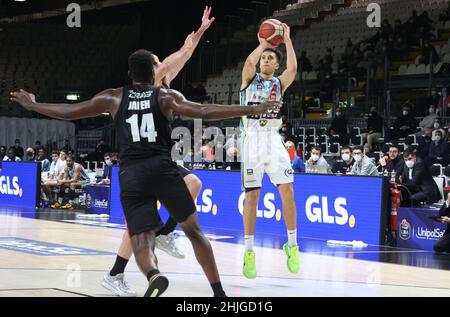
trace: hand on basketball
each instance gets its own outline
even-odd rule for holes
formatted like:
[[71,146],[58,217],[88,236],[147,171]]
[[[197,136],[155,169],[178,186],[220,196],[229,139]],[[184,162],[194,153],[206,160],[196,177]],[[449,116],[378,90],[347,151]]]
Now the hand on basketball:
[[291,41],[290,32],[290,28],[286,23],[282,23],[281,25],[283,29],[283,43],[285,43],[285,44]]
[[258,32],[258,40],[260,44],[261,45],[265,48],[276,48],[277,46],[271,44],[265,39],[261,37],[260,36]]
[[206,29],[207,29],[211,26],[215,19],[214,17],[210,18],[211,10],[212,12],[212,7],[210,7],[206,6],[203,13],[202,22],[201,28]]
[[250,107],[253,111],[255,115],[268,114],[278,113],[280,109],[282,106],[282,102],[276,101],[271,101],[252,107]]
[[10,93],[11,97],[10,100],[18,103],[22,106],[28,110],[31,110],[32,106],[36,102],[35,95],[31,93],[29,93],[22,89],[21,89],[17,92],[12,92]]

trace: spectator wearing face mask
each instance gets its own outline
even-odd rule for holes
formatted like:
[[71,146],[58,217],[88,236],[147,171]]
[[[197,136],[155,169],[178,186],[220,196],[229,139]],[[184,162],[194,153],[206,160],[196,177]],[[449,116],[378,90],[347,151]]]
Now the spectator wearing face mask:
[[104,154],[104,166],[102,178],[99,184],[108,185],[110,184],[110,181],[112,173],[112,167],[113,165],[111,157],[112,157],[111,153],[108,152]]
[[442,126],[440,118],[439,119],[438,117],[434,119],[433,123],[432,140],[433,142],[436,138],[436,132],[441,132],[441,136],[444,140],[446,136],[446,133]]
[[372,145],[374,144],[377,139],[382,137],[383,127],[383,119],[378,113],[376,107],[371,107],[370,110],[369,116],[367,120],[367,128],[366,132],[361,134],[363,140]]
[[372,176],[379,176],[379,174],[376,166],[372,159],[364,155],[363,148],[364,147],[359,146],[355,146],[353,149],[353,157],[355,161],[355,163],[352,168],[349,174],[349,175]]
[[426,166],[430,166],[434,164],[440,164],[444,166],[445,166],[449,163],[448,157],[449,153],[448,152],[448,143],[443,139],[442,134],[439,130],[437,130],[435,136],[435,140],[431,142],[430,147],[429,153],[425,160]]
[[402,174],[404,167],[405,163],[402,156],[401,157],[399,149],[397,145],[390,145],[388,155],[383,157],[379,161],[380,167],[381,165],[383,169],[383,173],[395,173],[396,177],[396,178]]
[[[411,201],[413,206],[418,206],[422,203],[428,203],[430,204],[438,202],[441,198],[440,192],[429,170],[422,160],[416,156],[416,152],[413,148],[409,148],[404,151],[405,166],[402,174],[397,181],[408,189],[408,191],[401,187],[400,188],[402,192],[402,197],[406,197],[402,199],[402,206],[409,206]],[[410,192],[411,196],[409,196]],[[409,197],[409,199],[405,198]]]
[[438,116],[436,112],[436,108],[434,105],[430,105],[428,111],[428,115],[422,119],[419,123],[419,128],[420,126],[421,131],[416,133],[416,136],[424,135],[422,134],[427,130],[433,130],[435,121],[434,120],[439,117]]
[[329,128],[328,132],[328,136],[339,135],[339,142],[342,146],[342,144],[348,144],[349,142],[348,127],[348,121],[345,116],[341,108],[337,108],[336,111],[336,115],[333,119]]
[[351,153],[351,149],[348,147],[342,147],[340,152],[341,156],[341,160],[335,161],[337,162],[333,165],[332,172],[334,174],[340,174],[344,175],[348,174],[351,170],[355,162]]
[[392,135],[393,139],[397,140],[401,138],[405,138],[409,135],[416,133],[416,129],[418,125],[417,121],[411,112],[411,108],[407,105],[403,106],[402,115],[395,120],[393,128]]
[[329,165],[321,153],[321,148],[319,147],[314,146],[311,150],[311,154],[309,159],[306,163],[306,173],[319,174],[330,174],[331,172]]
[[286,141],[285,146],[289,154],[291,162],[292,168],[293,169],[295,173],[305,173],[305,165],[302,159],[297,155],[295,145],[292,141]]

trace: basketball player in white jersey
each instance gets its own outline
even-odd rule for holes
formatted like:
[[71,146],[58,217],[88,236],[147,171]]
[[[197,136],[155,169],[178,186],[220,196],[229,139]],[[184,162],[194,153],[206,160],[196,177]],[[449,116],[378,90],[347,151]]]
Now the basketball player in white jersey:
[[[207,6],[203,12],[202,23],[198,30],[189,34],[183,46],[176,52],[167,57],[161,63],[157,55],[153,55],[156,64],[154,65],[155,73],[155,86],[161,86],[165,88],[169,88],[172,81],[182,69],[186,63],[191,57],[206,30],[211,26],[215,19],[210,17],[212,8]],[[130,236],[127,231],[123,235],[121,244],[117,253],[115,262],[111,270],[105,273],[102,281],[102,285],[116,295],[123,297],[132,297],[137,295],[128,285],[124,278],[124,272],[129,260],[133,254]],[[173,257],[181,259],[185,257],[183,253],[178,248],[174,240],[173,232],[176,228],[177,224],[170,216],[163,229],[159,231],[156,240],[156,247],[164,251]],[[193,200],[195,200],[201,190],[202,184],[199,178],[183,167],[179,167],[180,172],[188,188]]]
[[[283,210],[282,210],[288,233],[288,242],[282,247],[287,256],[287,265],[290,272],[299,273],[299,254],[297,240],[296,208],[294,199],[293,176],[289,155],[278,132],[283,124],[279,112],[271,115],[243,117],[241,122],[242,136],[242,176],[243,186],[246,192],[244,209],[245,251],[243,271],[244,276],[250,279],[257,277],[254,247],[254,235],[257,209],[264,173],[268,174],[273,184],[277,186],[282,200]],[[241,101],[242,106],[250,106],[271,100],[276,101],[281,101],[285,91],[294,82],[297,72],[297,59],[290,36],[290,29],[286,24],[282,24],[284,32],[283,41],[286,47],[287,59],[286,69],[278,78],[274,75],[280,67],[281,55],[267,40],[258,37],[260,44],[249,56],[246,61],[242,72]],[[257,74],[257,65],[259,61],[261,71]]]

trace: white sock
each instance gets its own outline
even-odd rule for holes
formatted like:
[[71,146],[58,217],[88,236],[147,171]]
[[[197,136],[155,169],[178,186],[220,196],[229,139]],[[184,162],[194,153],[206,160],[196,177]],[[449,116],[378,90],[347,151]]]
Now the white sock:
[[254,235],[245,235],[245,248],[246,252],[251,251],[253,251],[254,241]]
[[296,229],[294,230],[287,230],[288,236],[288,246],[291,247],[296,246],[297,244],[297,231]]

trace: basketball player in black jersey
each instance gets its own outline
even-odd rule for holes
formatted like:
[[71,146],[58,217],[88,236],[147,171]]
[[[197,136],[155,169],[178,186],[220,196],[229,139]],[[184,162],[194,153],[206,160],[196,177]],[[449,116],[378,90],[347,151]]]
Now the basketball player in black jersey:
[[[154,54],[155,86],[161,86],[165,88],[169,88],[172,81],[183,68],[186,63],[190,58],[198,45],[203,35],[210,27],[215,19],[210,17],[211,13],[211,7],[206,6],[203,12],[202,21],[201,25],[197,31],[188,35],[183,46],[178,50],[160,62],[159,57]],[[122,241],[116,256],[115,262],[111,270],[105,273],[102,280],[102,286],[109,290],[116,295],[123,297],[132,297],[136,295],[125,280],[124,272],[129,260],[133,253],[130,238],[128,232],[124,232]],[[164,251],[175,258],[184,258],[184,254],[179,250],[175,242],[173,232],[176,228],[177,222],[170,216],[162,229],[156,233],[156,247]],[[179,170],[187,186],[193,200],[195,201],[201,190],[202,184],[198,177],[192,173],[186,168],[179,166]]]
[[150,51],[138,50],[129,57],[129,75],[133,81],[132,85],[116,89],[108,89],[96,95],[90,100],[75,104],[52,104],[36,102],[34,95],[22,90],[11,93],[11,100],[18,103],[26,109],[60,120],[75,120],[98,116],[106,112],[111,114],[115,122],[117,136],[122,158],[119,176],[121,191],[121,199],[136,261],[142,273],[146,276],[149,284],[145,297],[158,297],[168,288],[169,280],[159,272],[154,252],[155,234],[163,225],[157,211],[157,200],[161,202],[180,226],[192,244],[196,257],[211,285],[215,296],[225,296],[211,246],[200,228],[195,205],[175,163],[171,160],[171,129],[168,121],[174,111],[183,116],[208,120],[217,120],[252,115],[259,115],[277,112],[281,106],[281,102],[269,102],[249,107],[199,104],[186,100],[182,94],[176,91],[152,86],[154,82],[154,56]]

